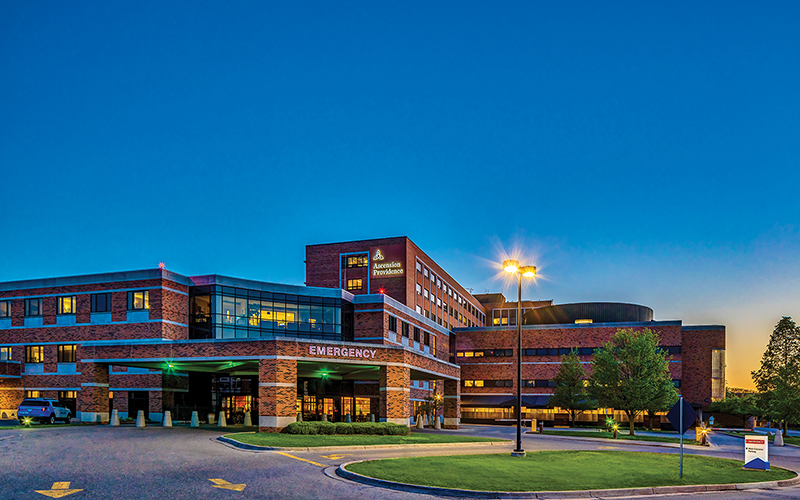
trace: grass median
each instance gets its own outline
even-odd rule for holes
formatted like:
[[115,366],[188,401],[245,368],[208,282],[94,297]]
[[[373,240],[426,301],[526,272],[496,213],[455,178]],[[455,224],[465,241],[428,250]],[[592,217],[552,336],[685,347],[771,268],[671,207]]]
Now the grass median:
[[673,454],[609,451],[546,451],[530,453],[522,459],[506,454],[420,457],[376,460],[349,465],[347,469],[358,474],[386,480],[420,485],[486,491],[551,491],[584,490],[710,484],[745,483],[789,479],[796,476],[793,472],[773,467],[770,471],[743,470],[741,461],[691,455],[684,455],[684,477],[679,479],[679,456]]
[[417,433],[412,432],[410,435],[402,436],[372,435],[298,435],[278,433],[240,433],[224,435],[226,437],[246,444],[269,447],[317,447],[340,446],[391,445],[426,444],[461,443],[497,441],[504,441],[506,440],[441,434]]
[[[545,430],[543,434],[548,435],[575,437],[585,437],[614,440],[612,432],[602,431],[565,431]],[[638,435],[630,436],[630,434],[618,432],[616,439],[621,440],[644,441],[671,443],[680,444],[680,437],[643,435]],[[684,444],[698,444],[696,441],[684,438]],[[677,436],[677,433],[673,433],[673,436]]]

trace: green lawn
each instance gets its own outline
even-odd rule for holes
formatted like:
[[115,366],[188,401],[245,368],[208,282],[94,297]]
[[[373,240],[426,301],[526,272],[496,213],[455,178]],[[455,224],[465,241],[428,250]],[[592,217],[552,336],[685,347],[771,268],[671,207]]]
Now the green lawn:
[[524,458],[516,458],[506,454],[423,457],[388,459],[351,464],[347,469],[363,475],[393,481],[431,486],[488,491],[555,491],[707,484],[740,483],[790,479],[796,475],[792,472],[774,467],[768,472],[741,469],[744,462],[693,455],[684,455],[684,478],[679,479],[679,458],[677,454],[646,453],[613,451],[545,451],[530,453]]
[[[599,438],[608,439],[613,439],[613,433],[605,431],[567,431],[545,430],[543,434],[548,435]],[[655,436],[636,435],[631,436],[627,433],[618,432],[617,439],[624,440],[631,440],[674,443],[680,443],[679,437]],[[684,439],[684,444],[691,444],[696,441]],[[677,433],[673,433],[672,436],[677,436]]]
[[277,433],[241,433],[224,435],[226,437],[247,444],[271,447],[308,447],[341,446],[383,445],[398,444],[429,444],[495,441],[503,441],[505,440],[441,434],[413,433],[407,436],[342,435],[296,435]]

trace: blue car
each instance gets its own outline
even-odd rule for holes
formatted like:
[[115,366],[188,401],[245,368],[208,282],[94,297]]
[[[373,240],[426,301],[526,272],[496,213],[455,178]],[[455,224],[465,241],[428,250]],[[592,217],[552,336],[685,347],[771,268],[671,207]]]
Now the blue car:
[[66,423],[70,423],[71,416],[71,411],[65,404],[53,399],[37,398],[30,398],[22,401],[18,408],[17,417],[21,424],[38,421],[44,423],[53,424],[57,421],[62,421]]

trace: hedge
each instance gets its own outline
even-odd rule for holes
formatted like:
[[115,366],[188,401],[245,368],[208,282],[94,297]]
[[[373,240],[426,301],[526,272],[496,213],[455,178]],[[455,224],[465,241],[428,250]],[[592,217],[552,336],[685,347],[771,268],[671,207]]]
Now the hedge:
[[408,426],[385,422],[374,423],[370,422],[362,423],[336,423],[317,421],[304,421],[290,423],[283,431],[290,434],[317,435],[347,435],[351,434],[372,435],[410,435],[410,429]]

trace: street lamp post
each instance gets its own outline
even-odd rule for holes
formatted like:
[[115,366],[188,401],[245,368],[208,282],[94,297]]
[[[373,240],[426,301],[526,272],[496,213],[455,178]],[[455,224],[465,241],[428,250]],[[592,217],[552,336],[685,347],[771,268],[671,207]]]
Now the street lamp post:
[[522,384],[521,363],[522,339],[521,292],[521,277],[531,278],[536,275],[536,266],[520,266],[518,261],[514,260],[507,260],[502,263],[504,271],[512,274],[516,274],[518,278],[518,286],[517,329],[517,403],[516,407],[517,419],[517,435],[516,449],[512,452],[512,456],[519,457],[524,457],[525,453],[522,447],[521,436],[522,418],[521,413],[522,403],[521,390]]

